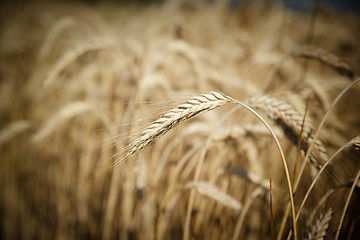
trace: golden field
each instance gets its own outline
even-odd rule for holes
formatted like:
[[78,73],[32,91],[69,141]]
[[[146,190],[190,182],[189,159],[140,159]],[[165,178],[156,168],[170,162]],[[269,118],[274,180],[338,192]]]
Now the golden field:
[[0,239],[338,239],[357,239],[360,235],[359,181],[360,171],[360,64],[360,18],[354,15],[343,14],[316,6],[308,13],[293,12],[270,2],[247,3],[238,8],[230,9],[223,0],[207,3],[183,0],[149,4],[104,2],[96,4],[42,1],[2,3],[0,37]]

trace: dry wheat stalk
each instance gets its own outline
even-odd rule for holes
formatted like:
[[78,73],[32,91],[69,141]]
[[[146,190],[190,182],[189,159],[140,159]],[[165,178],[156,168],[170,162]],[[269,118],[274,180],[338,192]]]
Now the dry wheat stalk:
[[326,235],[326,231],[329,225],[329,223],[332,217],[332,210],[330,207],[326,212],[325,214],[321,214],[318,218],[312,227],[310,232],[308,234],[307,239],[312,240],[320,240],[324,239],[325,235]]
[[201,181],[197,181],[199,182],[190,182],[186,184],[184,188],[187,189],[193,188],[194,189],[200,194],[208,197],[225,206],[235,211],[240,211],[242,207],[242,204],[235,199],[230,196],[219,189],[215,186],[207,182]]
[[341,74],[343,74],[352,79],[354,76],[354,72],[349,65],[343,62],[335,55],[323,49],[313,46],[302,46],[304,47],[300,47],[293,51],[292,55],[296,57],[299,57],[316,59],[332,67]]
[[[333,78],[329,81],[327,83],[324,87],[325,87],[327,91],[332,92],[336,92],[340,90],[342,90],[348,86],[349,82],[347,78],[343,77],[336,77],[338,78]],[[359,91],[360,89],[360,85],[356,85],[352,87],[353,91]]]
[[[299,135],[301,131],[303,120],[303,116],[298,113],[292,106],[286,103],[266,95],[262,95],[264,96],[250,98],[247,102],[252,108],[260,110],[267,114],[269,118],[273,120],[283,131],[287,138],[295,145],[297,145],[299,139]],[[328,158],[327,154],[325,149],[320,141],[316,139],[314,143],[314,152],[313,150],[310,157],[310,161],[318,170],[325,163]],[[307,152],[309,144],[313,141],[313,127],[310,121],[305,122],[302,136],[301,149],[302,154],[305,154]]]
[[249,209],[255,198],[257,198],[259,195],[264,194],[264,189],[263,189],[259,187],[253,191],[246,201],[244,205],[244,207],[242,211],[236,224],[234,233],[232,239],[235,240],[239,238],[239,236],[241,229],[242,229],[245,217]]
[[[340,234],[345,217],[347,211],[350,203],[350,201],[354,192],[355,188],[358,184],[358,182],[360,178],[360,169],[359,169],[355,178],[356,179],[354,179],[347,197],[346,200],[340,219],[340,221],[338,225],[335,237],[335,239],[339,239],[338,238]],[[354,147],[358,147],[359,146],[358,144]],[[358,143],[358,141],[356,142]]]

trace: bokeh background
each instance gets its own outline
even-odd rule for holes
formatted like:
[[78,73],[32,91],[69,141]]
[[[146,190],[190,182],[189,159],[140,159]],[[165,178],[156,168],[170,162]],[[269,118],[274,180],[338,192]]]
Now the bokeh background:
[[[165,112],[193,96],[218,91],[251,105],[268,121],[279,139],[286,158],[294,193],[295,210],[299,215],[297,222],[297,239],[332,239],[338,235],[340,239],[358,239],[360,235],[359,189],[358,185],[359,171],[360,89],[358,82],[360,59],[359,1],[239,1],[119,1],[1,1],[0,9],[0,239],[284,239],[290,234],[293,224],[286,179],[280,155],[272,137],[258,119],[248,112],[230,104],[187,120],[132,157],[126,157],[133,140],[142,135],[145,128]],[[314,162],[302,161],[303,155],[328,110],[330,112],[321,128],[316,147],[311,153]],[[320,176],[303,209],[299,210],[305,194],[320,168],[330,157],[334,161]],[[333,108],[334,99],[350,84],[354,84]],[[321,160],[318,149],[323,149],[329,156]]]

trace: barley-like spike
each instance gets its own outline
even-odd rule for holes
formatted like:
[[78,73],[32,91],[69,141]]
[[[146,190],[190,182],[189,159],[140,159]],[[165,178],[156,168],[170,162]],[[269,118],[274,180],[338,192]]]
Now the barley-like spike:
[[351,140],[350,143],[356,150],[360,150],[360,136],[356,136],[353,140],[352,138],[352,142]]
[[[288,104],[266,95],[262,95],[264,96],[250,98],[247,102],[249,105],[255,109],[259,109],[265,113],[281,128],[288,139],[295,145],[297,145],[302,126],[303,118],[295,109],[295,108]],[[326,151],[322,144],[319,140],[315,140],[314,146],[315,146],[314,150],[311,154],[310,158],[310,162],[314,165],[315,168],[320,169],[325,162],[328,158]],[[314,129],[310,120],[306,121],[304,126],[303,131],[301,146],[301,151],[304,155],[307,152],[310,142],[314,140],[312,134]]]
[[61,72],[65,70],[68,65],[69,65],[78,58],[88,52],[93,51],[98,51],[106,49],[111,49],[109,48],[113,47],[113,43],[108,39],[96,38],[92,38],[86,42],[82,42],[74,47],[68,50],[61,56],[57,62],[49,72],[44,82],[44,86],[48,86],[52,84]]
[[83,113],[91,110],[91,107],[89,103],[85,102],[75,102],[66,106],[46,121],[43,125],[32,137],[32,142],[36,144],[42,141],[48,136],[56,129],[65,122],[75,116],[79,115]]
[[323,49],[313,46],[302,46],[304,47],[300,47],[293,51],[292,55],[296,57],[299,57],[316,59],[332,67],[341,74],[345,75],[351,79],[355,76],[354,72],[349,65],[343,62],[335,55]]
[[19,120],[10,124],[4,128],[2,129],[0,129],[0,145],[1,145],[9,141],[26,130],[28,130],[32,125],[30,121],[26,120]]
[[329,225],[329,221],[331,220],[332,216],[332,210],[330,207],[326,212],[325,214],[321,214],[312,227],[310,232],[308,234],[307,239],[312,240],[319,240],[324,239],[325,235],[326,235],[326,231]]
[[128,156],[132,156],[136,152],[141,150],[155,140],[160,136],[164,134],[176,126],[180,123],[193,117],[202,112],[205,112],[221,106],[230,101],[230,100],[220,93],[216,92],[211,92],[208,94],[203,94],[186,101],[182,104],[168,111],[155,121],[147,128],[143,131],[141,136],[134,140],[130,147],[130,151]]
[[190,182],[186,184],[184,188],[187,189],[193,188],[194,189],[200,194],[208,197],[225,206],[235,211],[240,211],[242,207],[242,204],[238,201],[219,189],[215,186],[207,182],[201,181],[197,182]]

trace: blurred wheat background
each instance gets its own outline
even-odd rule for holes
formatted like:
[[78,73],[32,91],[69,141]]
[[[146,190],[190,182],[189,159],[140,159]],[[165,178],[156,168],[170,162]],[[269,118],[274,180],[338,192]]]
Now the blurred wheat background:
[[[87,2],[22,1],[1,3],[0,38],[0,239],[271,239],[360,239],[359,179],[360,171],[360,86],[358,77],[360,69],[360,17],[353,13],[343,13],[324,7],[317,1],[307,1],[310,7],[302,12],[293,11],[274,1],[232,1],[232,5],[225,1],[170,1],[140,2],[95,1]],[[261,120],[242,106],[257,112]],[[269,123],[270,132],[263,123]]]

